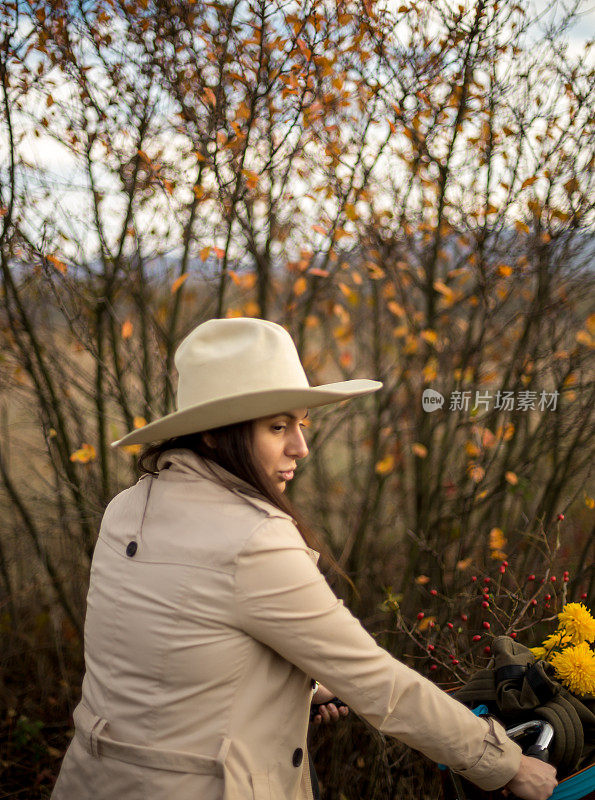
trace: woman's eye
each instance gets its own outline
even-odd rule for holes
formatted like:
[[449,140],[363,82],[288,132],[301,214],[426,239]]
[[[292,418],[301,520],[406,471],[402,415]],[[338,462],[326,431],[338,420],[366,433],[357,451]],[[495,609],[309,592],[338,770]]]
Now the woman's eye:
[[273,425],[272,428],[273,430],[278,432],[284,430],[285,430],[286,426],[284,425]]

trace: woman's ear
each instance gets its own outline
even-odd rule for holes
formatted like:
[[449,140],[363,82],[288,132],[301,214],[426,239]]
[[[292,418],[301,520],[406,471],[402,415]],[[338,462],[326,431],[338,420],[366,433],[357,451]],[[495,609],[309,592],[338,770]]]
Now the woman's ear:
[[203,433],[202,436],[203,440],[207,446],[211,449],[216,449],[216,442],[214,438],[211,434],[207,433]]

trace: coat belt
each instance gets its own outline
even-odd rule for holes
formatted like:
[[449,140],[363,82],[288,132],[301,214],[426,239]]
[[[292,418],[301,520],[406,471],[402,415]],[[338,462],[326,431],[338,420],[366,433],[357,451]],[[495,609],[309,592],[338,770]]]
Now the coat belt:
[[73,714],[77,734],[86,751],[95,758],[106,757],[139,766],[176,772],[212,775],[223,778],[223,767],[230,743],[229,739],[224,739],[217,757],[206,756],[189,752],[138,745],[112,739],[104,733],[109,721],[96,715],[80,702]]

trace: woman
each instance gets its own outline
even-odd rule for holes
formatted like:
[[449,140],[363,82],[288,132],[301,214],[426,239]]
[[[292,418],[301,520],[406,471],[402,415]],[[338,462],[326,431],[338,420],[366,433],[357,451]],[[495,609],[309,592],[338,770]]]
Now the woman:
[[397,737],[489,790],[506,785],[521,798],[545,800],[556,785],[554,768],[523,756],[497,723],[481,719],[380,648],[331,591],[316,565],[319,546],[299,520],[282,492],[308,451],[302,431],[307,409],[378,390],[379,382],[360,380],[310,387],[291,339],[281,326],[252,318],[207,321],[191,332],[175,353],[179,377],[177,411],[125,436],[116,445],[162,441],[140,459],[146,472],[136,485],[115,496],[105,512],[93,560],[85,630],[86,673],[80,703],[74,713],[76,731],[53,793],[54,800],[304,800],[313,798],[308,759],[304,758],[310,704],[318,681],[328,687],[317,700],[336,695],[382,732]]

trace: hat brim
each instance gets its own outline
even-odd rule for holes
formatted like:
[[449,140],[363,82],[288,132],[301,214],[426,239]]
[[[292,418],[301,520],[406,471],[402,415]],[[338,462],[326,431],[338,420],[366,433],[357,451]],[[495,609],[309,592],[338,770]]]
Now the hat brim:
[[312,408],[368,394],[376,391],[382,387],[382,382],[363,379],[356,379],[313,387],[306,387],[302,389],[276,389],[223,397],[174,412],[130,433],[112,443],[112,447],[127,445],[149,443],[267,416],[298,408]]

